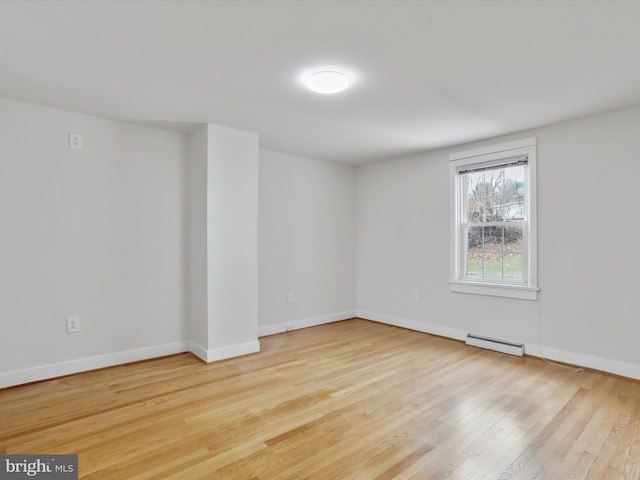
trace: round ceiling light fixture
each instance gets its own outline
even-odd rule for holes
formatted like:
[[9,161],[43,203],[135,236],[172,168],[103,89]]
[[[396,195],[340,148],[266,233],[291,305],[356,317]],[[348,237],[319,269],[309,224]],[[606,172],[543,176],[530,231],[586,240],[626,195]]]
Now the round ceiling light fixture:
[[344,72],[329,66],[328,68],[317,69],[307,74],[305,81],[306,86],[312,91],[323,94],[332,94],[341,92],[348,88],[351,82],[348,75]]

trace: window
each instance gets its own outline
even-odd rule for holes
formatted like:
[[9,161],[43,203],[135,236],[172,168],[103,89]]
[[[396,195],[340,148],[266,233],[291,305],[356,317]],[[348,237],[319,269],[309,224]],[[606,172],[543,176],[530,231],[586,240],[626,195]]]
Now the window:
[[536,224],[535,193],[536,138],[523,140],[451,154],[450,159],[452,223],[451,229],[452,245],[450,290],[458,292],[500,296],[533,300],[537,300]]

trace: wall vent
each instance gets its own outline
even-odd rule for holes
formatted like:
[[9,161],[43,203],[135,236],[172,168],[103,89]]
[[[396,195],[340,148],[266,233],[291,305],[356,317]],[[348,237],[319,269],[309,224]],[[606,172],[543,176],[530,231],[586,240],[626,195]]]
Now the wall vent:
[[524,344],[517,343],[509,341],[480,336],[473,334],[468,334],[465,343],[468,345],[505,353],[517,356],[524,356]]

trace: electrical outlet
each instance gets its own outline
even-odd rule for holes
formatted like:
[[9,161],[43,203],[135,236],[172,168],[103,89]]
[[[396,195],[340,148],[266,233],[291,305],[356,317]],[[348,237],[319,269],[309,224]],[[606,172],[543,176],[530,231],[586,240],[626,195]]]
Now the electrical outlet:
[[414,303],[419,301],[419,296],[417,291],[412,291],[411,294],[411,301],[414,302]]
[[73,150],[82,150],[83,148],[83,142],[82,135],[74,133],[70,133],[69,136],[69,148]]
[[295,296],[293,292],[288,292],[287,295],[287,303],[289,304],[293,304],[295,301]]
[[68,334],[81,332],[80,331],[80,317],[78,316],[70,316],[72,317],[67,317],[67,332]]

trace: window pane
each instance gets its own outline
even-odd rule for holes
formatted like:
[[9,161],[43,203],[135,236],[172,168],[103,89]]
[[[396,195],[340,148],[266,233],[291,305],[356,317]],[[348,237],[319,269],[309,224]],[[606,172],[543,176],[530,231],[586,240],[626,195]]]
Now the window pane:
[[525,209],[524,201],[525,197],[524,179],[525,167],[521,165],[510,167],[498,167],[480,172],[463,174],[463,182],[466,182],[467,204],[466,218],[468,222],[491,222],[524,219]]
[[484,278],[502,278],[502,271],[503,233],[504,227],[493,226],[484,228]]
[[467,244],[467,253],[465,275],[472,277],[477,277],[481,278],[483,275],[483,227],[468,227],[466,232]]
[[486,199],[486,195],[482,187],[484,180],[484,172],[472,173],[465,175],[467,183],[467,216],[468,222],[480,222],[484,221],[484,214]]
[[510,280],[516,280],[523,281],[523,276],[522,253],[504,253],[504,278]]
[[523,228],[521,224],[514,225],[510,225],[506,226],[504,230],[504,252],[523,253]]
[[468,204],[467,221],[471,223],[476,223],[484,221],[484,211],[485,199],[476,197],[468,197]]
[[504,184],[502,188],[504,209],[504,216],[505,220],[524,219],[525,207],[524,203],[525,195],[524,181],[525,167],[521,165],[507,168],[504,169]]
[[467,262],[467,266],[466,277],[473,277],[482,278],[483,270],[482,251],[476,250],[472,251],[468,251]]
[[502,279],[502,258],[501,253],[497,255],[487,255],[486,260],[484,264],[484,278],[491,279]]
[[500,226],[488,226],[484,228],[484,250],[492,252],[502,253],[503,235],[504,227]]
[[501,190],[502,178],[502,169],[484,171],[484,183],[482,186],[482,190],[486,193],[485,208],[485,221],[489,222],[498,221],[501,219],[503,210]]
[[497,208],[496,209],[496,213],[495,218],[492,220],[498,222],[503,222],[508,217],[506,216],[510,213],[505,209],[505,207],[501,205]]
[[494,280],[523,281],[523,228],[522,224],[512,225],[508,224],[504,226],[478,226],[466,227],[467,255],[466,254],[465,276],[483,279]]

